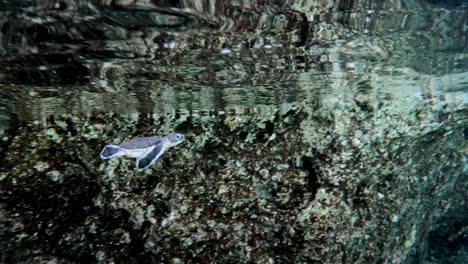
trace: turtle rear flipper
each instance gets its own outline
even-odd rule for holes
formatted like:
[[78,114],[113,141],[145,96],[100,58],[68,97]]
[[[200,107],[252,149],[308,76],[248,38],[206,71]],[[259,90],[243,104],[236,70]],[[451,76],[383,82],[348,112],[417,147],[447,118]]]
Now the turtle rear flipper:
[[111,145],[106,145],[100,154],[101,159],[109,159],[115,156],[120,156],[124,154],[124,152],[119,146]]
[[163,144],[156,144],[143,155],[139,158],[137,159],[136,164],[136,168],[141,171],[152,165],[163,153],[165,149]]

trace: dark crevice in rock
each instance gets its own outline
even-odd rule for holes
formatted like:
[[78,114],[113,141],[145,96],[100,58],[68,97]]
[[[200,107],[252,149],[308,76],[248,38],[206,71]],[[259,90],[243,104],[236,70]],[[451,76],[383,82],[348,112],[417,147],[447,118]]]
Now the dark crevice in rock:
[[153,190],[160,181],[160,178],[156,176],[151,176],[147,177],[145,185],[145,190],[149,190],[147,191]]
[[307,190],[310,192],[311,196],[310,200],[314,200],[319,187],[318,179],[319,177],[313,158],[307,156],[303,156],[302,159],[303,168],[307,173]]
[[164,171],[170,171],[171,167],[172,167],[172,163],[170,158],[162,158],[162,166],[164,169]]
[[[11,129],[6,132],[7,135],[12,135],[5,139],[4,141],[1,137],[0,140],[0,164],[4,164],[3,160],[4,160],[6,154],[12,142],[15,137],[13,131],[17,130],[15,129]],[[3,165],[3,169],[5,169]]]
[[309,24],[312,24],[308,22],[307,15],[303,13],[302,13],[300,14],[299,15],[301,20],[299,28],[299,36],[300,36],[299,40],[296,44],[296,47],[300,47],[304,46],[309,39],[309,37],[308,36],[310,31]]
[[247,139],[248,133],[247,131],[241,131],[240,133],[239,131],[238,137],[240,141],[245,141],[246,137]]
[[151,204],[153,204],[155,208],[154,215],[157,219],[158,223],[161,223],[163,219],[167,217],[170,213],[170,208],[166,201],[163,201],[163,198],[161,198]]
[[129,221],[130,213],[126,210],[119,208],[121,209],[107,210],[105,211],[101,220],[104,222],[110,227],[114,228],[127,226]]
[[224,168],[227,163],[227,160],[223,158],[219,158],[218,161],[219,167],[220,169]]
[[265,121],[264,124],[265,128],[261,129],[257,134],[256,139],[256,141],[263,143],[265,143],[274,131],[275,130],[275,126],[273,122],[269,121]]
[[357,187],[352,198],[353,207],[358,208],[366,207],[366,201],[364,193],[365,190],[368,186],[369,185],[365,182],[361,182]]
[[[459,212],[468,212],[468,203],[466,199],[466,194],[468,190],[468,184],[465,180],[456,186],[456,191],[451,194],[452,203],[450,207],[442,218],[436,221],[438,222],[432,223],[431,229],[428,233],[427,238],[427,243],[426,262],[435,263],[445,263],[450,264],[467,263],[468,257],[468,214]],[[459,176],[463,177],[463,172],[461,171]],[[466,179],[466,173],[464,175]]]

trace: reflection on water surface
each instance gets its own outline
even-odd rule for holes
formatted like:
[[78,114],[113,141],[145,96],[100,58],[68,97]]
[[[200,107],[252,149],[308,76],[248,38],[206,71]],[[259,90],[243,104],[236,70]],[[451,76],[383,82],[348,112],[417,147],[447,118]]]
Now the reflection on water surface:
[[466,19],[467,7],[463,1],[411,1],[388,3],[368,1],[285,1],[281,3],[250,1],[186,1],[155,3],[140,1],[68,1],[36,1],[29,4],[3,6],[1,13],[2,39],[0,64],[3,70],[0,79],[2,98],[0,104],[3,124],[25,120],[38,119],[53,113],[85,113],[97,111],[140,112],[147,113],[176,110],[191,111],[215,111],[287,103],[303,104],[328,98],[351,98],[357,94],[374,97],[431,96],[463,97],[468,83],[468,76]]

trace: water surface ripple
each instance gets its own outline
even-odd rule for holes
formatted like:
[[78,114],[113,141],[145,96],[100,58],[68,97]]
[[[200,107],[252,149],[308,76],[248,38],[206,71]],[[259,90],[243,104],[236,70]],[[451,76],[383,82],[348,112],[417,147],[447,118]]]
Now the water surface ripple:
[[412,1],[290,1],[211,1],[205,0],[187,1],[115,1],[105,0],[93,1],[71,0],[49,1],[44,0],[25,3],[0,3],[0,68],[0,117],[4,129],[22,120],[36,120],[52,114],[87,113],[98,111],[112,111],[126,113],[151,113],[165,111],[217,111],[287,103],[306,104],[311,101],[368,96],[373,98],[411,96],[465,98],[468,85],[467,30],[468,9],[465,1],[416,0]]

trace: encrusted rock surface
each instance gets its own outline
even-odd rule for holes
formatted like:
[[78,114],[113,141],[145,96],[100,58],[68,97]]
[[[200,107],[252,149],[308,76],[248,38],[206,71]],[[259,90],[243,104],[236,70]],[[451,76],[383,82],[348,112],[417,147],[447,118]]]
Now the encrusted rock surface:
[[[428,99],[408,97],[395,100],[375,100],[360,98],[331,101],[318,101],[308,105],[282,105],[278,108],[251,109],[230,112],[182,113],[127,116],[114,113],[52,116],[41,122],[23,124],[15,131],[2,131],[0,189],[0,261],[7,263],[67,263],[80,262],[121,263],[419,263],[428,258],[429,239],[431,232],[441,227],[437,224],[456,210],[466,210],[467,181],[464,169],[466,113],[461,103],[447,103],[443,97]],[[99,153],[104,144],[115,143],[134,137],[165,134],[174,130],[186,134],[187,141],[168,151],[147,171],[137,172],[131,159],[99,160]]]

